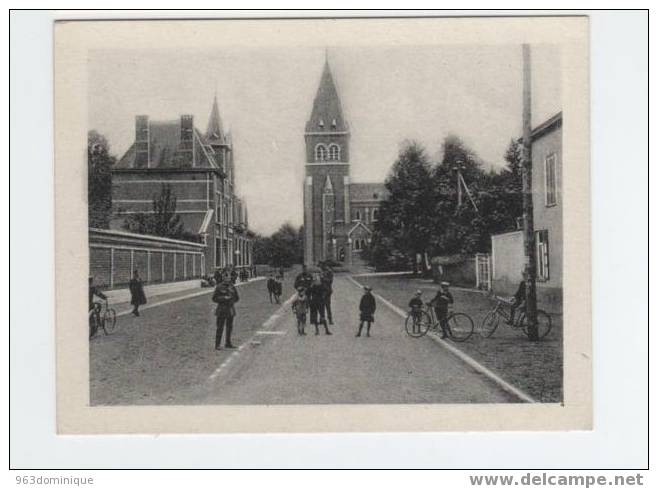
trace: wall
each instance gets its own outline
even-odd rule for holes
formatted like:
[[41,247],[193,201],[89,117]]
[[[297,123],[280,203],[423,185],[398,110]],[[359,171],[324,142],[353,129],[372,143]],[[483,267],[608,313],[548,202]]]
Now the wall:
[[434,282],[438,283],[442,281],[446,281],[456,286],[472,288],[476,287],[476,278],[475,257],[468,257],[461,261],[455,263],[443,264],[437,264],[435,258],[432,263],[432,273]]
[[516,290],[519,283],[522,279],[522,274],[525,262],[524,254],[523,231],[512,232],[491,236],[492,244],[491,262],[492,270],[492,288],[494,293],[502,295],[512,295]]
[[187,280],[199,278],[205,274],[205,246],[201,244],[118,231],[93,229],[89,229],[90,266],[89,274],[94,278],[94,284],[104,289],[109,289],[125,287],[129,282],[133,270],[137,269],[143,281],[148,284]]
[[[543,134],[535,139],[532,145],[533,179],[534,227],[536,231],[548,230],[549,280],[537,280],[538,295],[542,294],[547,302],[556,304],[561,302],[562,294],[562,269],[563,263],[562,254],[563,237],[562,206],[562,132],[561,124],[557,124],[554,129]],[[546,185],[545,162],[547,157],[553,153],[556,157],[557,195],[557,204],[550,206],[546,205]]]

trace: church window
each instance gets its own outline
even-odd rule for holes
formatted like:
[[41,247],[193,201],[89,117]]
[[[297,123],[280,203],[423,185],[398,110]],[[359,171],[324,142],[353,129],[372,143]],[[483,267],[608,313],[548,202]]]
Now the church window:
[[318,161],[325,161],[327,158],[327,148],[322,144],[317,144],[315,148],[315,160]]
[[378,209],[374,209],[372,215],[372,219],[373,221],[377,221],[379,217],[379,211]]
[[335,129],[337,125],[337,123],[336,119],[333,119],[332,122],[332,128],[334,128]]
[[340,146],[336,144],[331,144],[329,147],[329,160],[334,161],[340,161]]
[[321,119],[320,119],[318,124],[320,128],[324,128],[324,121]]
[[359,239],[355,240],[355,248],[356,250],[360,250],[361,248],[361,244]]
[[360,220],[361,218],[361,214],[359,210],[356,210],[355,214],[355,218],[356,220]]

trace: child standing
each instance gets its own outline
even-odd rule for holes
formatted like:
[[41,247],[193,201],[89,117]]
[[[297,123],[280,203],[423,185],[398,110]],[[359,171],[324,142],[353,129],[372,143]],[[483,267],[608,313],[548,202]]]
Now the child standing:
[[364,293],[361,299],[359,308],[360,310],[360,322],[358,331],[355,337],[360,337],[364,323],[367,323],[366,336],[370,338],[370,331],[371,325],[374,321],[374,315],[376,308],[376,302],[374,297],[371,292],[373,288],[366,286],[364,288]]
[[292,310],[295,315],[297,322],[297,329],[299,335],[306,335],[305,330],[304,332],[306,321],[306,315],[308,308],[308,303],[304,289],[300,287],[297,291],[297,295],[292,305]]

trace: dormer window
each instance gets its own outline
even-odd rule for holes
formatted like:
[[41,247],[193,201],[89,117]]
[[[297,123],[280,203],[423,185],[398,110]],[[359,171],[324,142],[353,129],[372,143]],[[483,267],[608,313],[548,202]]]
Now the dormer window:
[[324,128],[324,122],[321,118],[318,124],[320,128]]

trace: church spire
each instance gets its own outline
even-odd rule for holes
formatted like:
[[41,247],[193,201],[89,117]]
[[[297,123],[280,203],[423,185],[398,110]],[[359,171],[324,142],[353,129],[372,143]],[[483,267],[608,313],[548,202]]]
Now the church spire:
[[211,144],[226,144],[221,118],[219,112],[217,97],[216,92],[215,94],[206,133],[206,139]]
[[348,131],[348,126],[343,116],[341,104],[337,89],[335,85],[326,52],[325,53],[325,61],[323,70],[318,88],[314,101],[311,116],[306,125],[306,132],[343,132]]

